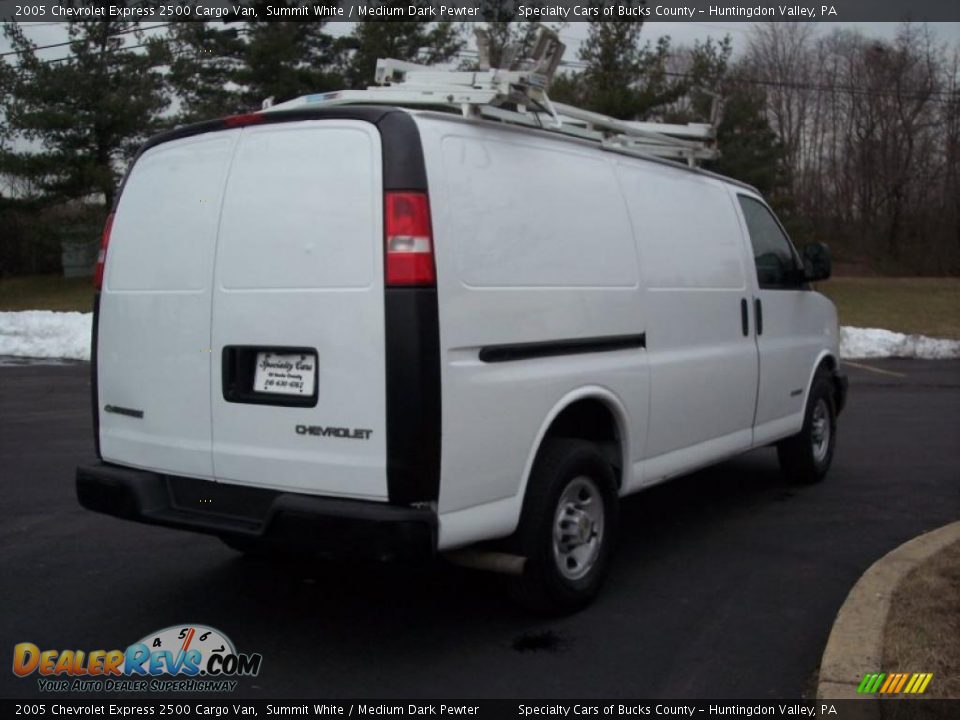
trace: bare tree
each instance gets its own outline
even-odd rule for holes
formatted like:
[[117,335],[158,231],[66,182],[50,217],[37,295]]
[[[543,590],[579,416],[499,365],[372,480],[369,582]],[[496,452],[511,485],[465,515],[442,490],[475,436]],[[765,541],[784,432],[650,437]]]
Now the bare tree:
[[810,25],[769,23],[755,28],[744,60],[753,81],[766,87],[767,111],[786,156],[794,213],[805,221],[809,232],[830,240],[842,254],[868,261],[879,267],[900,272],[955,273],[960,271],[957,186],[957,109],[958,63],[956,51],[951,61],[926,28],[905,23],[892,41],[879,41],[847,29],[817,38]]

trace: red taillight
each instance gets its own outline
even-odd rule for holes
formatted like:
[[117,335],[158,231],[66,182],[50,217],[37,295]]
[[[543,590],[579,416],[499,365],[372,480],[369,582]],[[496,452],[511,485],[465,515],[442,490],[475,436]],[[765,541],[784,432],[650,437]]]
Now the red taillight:
[[434,286],[436,279],[428,195],[421,192],[387,192],[385,196],[385,236],[386,282],[387,286]]
[[240,127],[252,124],[260,123],[265,120],[265,116],[260,113],[248,113],[244,114],[233,115],[223,118],[223,122],[226,127],[231,128]]
[[101,238],[100,247],[94,274],[94,288],[99,291],[102,287],[105,263],[114,218],[114,214],[112,213],[107,216]]

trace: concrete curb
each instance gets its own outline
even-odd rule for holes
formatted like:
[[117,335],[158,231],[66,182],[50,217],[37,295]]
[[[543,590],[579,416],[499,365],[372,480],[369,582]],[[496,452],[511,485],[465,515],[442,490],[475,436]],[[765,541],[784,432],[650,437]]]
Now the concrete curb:
[[865,674],[882,671],[884,629],[894,591],[912,569],[951,544],[960,540],[960,520],[908,541],[874,563],[864,574],[849,593],[836,618],[821,661],[817,692],[817,699],[874,699],[879,713],[879,702],[871,696],[858,695],[856,691]]

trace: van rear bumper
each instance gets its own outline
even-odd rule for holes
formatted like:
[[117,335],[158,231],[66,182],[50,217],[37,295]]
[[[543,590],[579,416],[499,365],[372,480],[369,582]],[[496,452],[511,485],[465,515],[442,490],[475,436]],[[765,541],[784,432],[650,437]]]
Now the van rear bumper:
[[432,510],[391,505],[384,503],[326,498],[166,475],[103,463],[77,467],[76,486],[79,503],[87,509],[125,519],[219,536],[243,544],[278,546],[296,550],[388,558],[416,559],[434,555],[437,543],[437,517]]

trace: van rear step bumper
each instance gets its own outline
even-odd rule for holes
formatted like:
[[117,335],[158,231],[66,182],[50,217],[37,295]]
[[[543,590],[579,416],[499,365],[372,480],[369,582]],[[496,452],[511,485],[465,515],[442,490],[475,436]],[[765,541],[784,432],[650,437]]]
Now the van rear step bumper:
[[125,519],[219,536],[239,544],[278,546],[300,551],[405,559],[429,557],[436,552],[437,518],[433,510],[396,506],[383,503],[327,498],[165,475],[103,463],[77,467],[76,486],[79,503],[87,509]]

